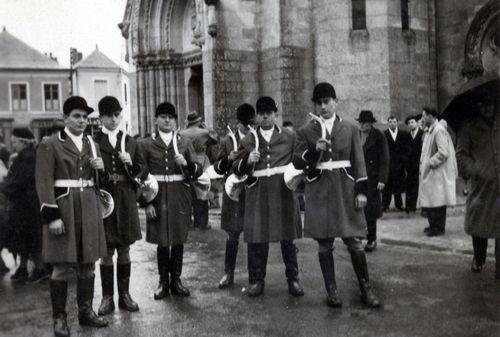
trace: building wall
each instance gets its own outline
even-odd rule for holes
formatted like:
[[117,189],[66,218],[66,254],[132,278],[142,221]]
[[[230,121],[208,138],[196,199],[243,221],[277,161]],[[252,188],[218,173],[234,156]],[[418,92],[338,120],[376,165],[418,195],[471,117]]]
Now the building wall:
[[[62,117],[62,105],[64,101],[69,95],[69,88],[68,71],[46,71],[0,70],[0,118],[14,118],[14,126],[30,126],[31,121],[34,119]],[[11,111],[10,89],[9,82],[26,82],[28,85],[28,111]],[[43,87],[44,83],[59,83],[59,111],[44,111]]]

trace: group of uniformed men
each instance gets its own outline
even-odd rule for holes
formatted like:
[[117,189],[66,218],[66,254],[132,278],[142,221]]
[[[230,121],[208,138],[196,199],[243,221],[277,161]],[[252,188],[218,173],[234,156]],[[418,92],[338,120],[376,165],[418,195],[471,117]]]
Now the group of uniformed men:
[[[129,250],[132,243],[141,238],[136,195],[138,185],[152,175],[158,183],[158,194],[152,199],[142,198],[138,203],[145,208],[147,219],[146,241],[157,245],[159,285],[153,296],[157,300],[170,295],[189,296],[190,292],[181,282],[183,246],[187,239],[192,213],[190,184],[203,174],[203,167],[196,162],[192,142],[177,132],[178,116],[174,106],[167,102],[159,104],[155,113],[157,132],[139,142],[120,130],[121,106],[116,98],[109,96],[103,98],[98,105],[103,130],[92,137],[85,134],[88,114],[93,111],[82,97],[74,96],[67,99],[63,106],[65,129],[41,143],[37,152],[36,182],[43,221],[43,255],[45,262],[54,266],[50,282],[54,332],[56,336],[70,336],[66,316],[67,278],[70,267],[76,267],[78,276],[77,289],[78,316],[80,325],[103,327],[109,323],[101,317],[114,311],[114,275],[113,254],[117,251],[116,271],[120,308],[132,312],[140,309],[128,293],[131,268]],[[326,289],[328,307],[342,307],[342,301],[337,291],[334,268],[333,245],[335,238],[341,238],[348,248],[361,291],[361,300],[368,307],[375,308],[381,305],[370,285],[366,259],[360,238],[366,236],[366,224],[363,209],[367,202],[367,176],[359,129],[337,114],[337,99],[334,87],[326,82],[315,86],[312,99],[317,108],[317,116],[295,133],[277,125],[278,106],[271,97],[261,97],[254,107],[245,103],[237,109],[238,131],[222,140],[220,154],[214,166],[216,172],[226,178],[233,174],[245,182],[237,202],[224,193],[221,226],[228,234],[225,257],[225,274],[219,284],[220,289],[233,285],[239,238],[242,231],[248,246],[249,297],[263,295],[270,242],[280,242],[289,294],[301,297],[304,293],[298,277],[297,249],[293,241],[303,235],[297,196],[286,186],[283,176],[290,164],[305,174],[305,213],[304,234],[319,243],[318,256]],[[97,314],[92,309],[94,290],[94,264],[99,258],[103,298]],[[101,199],[106,200],[106,195],[112,195],[114,206],[111,214],[104,214]]]

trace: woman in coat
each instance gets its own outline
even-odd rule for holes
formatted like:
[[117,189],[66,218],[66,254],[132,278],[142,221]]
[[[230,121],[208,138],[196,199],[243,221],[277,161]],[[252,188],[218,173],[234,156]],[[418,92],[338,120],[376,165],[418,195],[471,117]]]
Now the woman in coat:
[[465,227],[466,233],[472,236],[474,255],[471,268],[473,272],[481,272],[486,261],[488,240],[490,238],[495,239],[496,279],[500,281],[500,171],[496,168],[500,167],[500,156],[498,152],[500,148],[500,115],[498,111],[498,102],[490,99],[478,104],[479,114],[467,123],[463,123],[458,132],[457,157],[460,175],[470,181],[471,187],[466,204]]
[[387,140],[383,132],[373,127],[376,120],[370,110],[364,110],[360,112],[358,120],[360,124],[360,134],[365,160],[368,179],[367,204],[364,210],[368,230],[367,239],[367,243],[365,246],[365,251],[370,252],[376,249],[377,243],[376,237],[377,227],[377,219],[383,216],[382,207],[381,193],[387,183],[389,167],[389,153]]
[[[182,270],[184,242],[186,242],[191,221],[192,210],[191,201],[191,189],[190,182],[199,177],[203,171],[201,165],[194,161],[195,152],[191,142],[173,131],[177,129],[177,114],[174,106],[170,103],[166,102],[158,105],[155,114],[155,121],[158,128],[158,132],[145,139],[141,144],[147,172],[154,176],[158,182],[159,189],[156,197],[146,206],[147,224],[146,241],[157,245],[157,260],[160,279],[158,288],[154,294],[154,299],[161,299],[169,295],[169,287],[173,295],[184,296],[190,296],[189,290],[182,285],[180,278]],[[179,153],[175,153],[174,143],[176,141]]]

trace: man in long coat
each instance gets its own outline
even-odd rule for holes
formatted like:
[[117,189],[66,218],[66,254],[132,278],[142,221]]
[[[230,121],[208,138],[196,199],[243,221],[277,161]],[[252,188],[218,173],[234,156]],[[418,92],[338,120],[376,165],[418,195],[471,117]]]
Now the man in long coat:
[[[41,207],[41,214],[43,226],[43,256],[44,262],[53,264],[50,286],[54,323],[54,332],[56,336],[70,336],[66,318],[67,279],[70,272],[70,267],[76,265],[78,278],[77,289],[78,316],[80,325],[103,327],[109,325],[106,321],[95,314],[92,308],[94,289],[94,264],[101,257],[107,254],[101,207],[93,179],[105,169],[98,147],[84,132],[87,125],[87,115],[93,111],[82,97],[74,96],[67,99],[63,106],[65,129],[57,134],[41,142],[37,150],[36,167],[36,187]],[[97,157],[92,152],[95,144]]]
[[129,291],[130,273],[131,275],[130,245],[141,238],[141,232],[136,197],[136,189],[135,178],[144,179],[146,174],[144,161],[138,147],[136,140],[121,131],[119,127],[122,120],[122,109],[117,99],[112,96],[106,96],[99,101],[98,107],[102,126],[102,130],[94,135],[95,141],[99,144],[105,169],[105,178],[101,187],[112,195],[114,202],[114,210],[104,221],[108,254],[101,259],[100,268],[103,298],[98,313],[104,315],[111,313],[115,308],[113,299],[114,291],[114,273],[113,256],[116,249],[117,252],[117,280],[119,299],[118,303],[120,308],[131,312],[139,310],[138,304],[131,298]]
[[437,120],[438,113],[435,109],[424,108],[422,116],[427,129],[424,135],[419,172],[420,170],[418,201],[428,219],[429,225],[424,231],[427,236],[436,236],[445,234],[446,214],[447,206],[452,206],[456,204],[456,179],[458,174],[455,156],[455,150],[451,139],[444,125]]
[[[177,114],[174,107],[171,103],[165,102],[158,105],[155,112],[155,122],[159,131],[142,141],[141,145],[147,171],[158,181],[158,194],[146,207],[147,224],[146,241],[157,245],[157,261],[160,280],[158,288],[154,294],[154,299],[161,299],[169,295],[169,290],[175,295],[186,297],[190,295],[189,290],[183,286],[180,278],[182,271],[184,243],[186,242],[192,214],[190,182],[199,177],[203,172],[201,165],[193,161],[195,154],[191,141],[174,132],[177,128]],[[176,154],[175,142],[179,150]]]
[[330,83],[320,83],[315,86],[312,99],[319,111],[319,116],[326,131],[326,137],[322,138],[322,126],[316,121],[309,123],[298,130],[298,137],[293,162],[294,166],[307,174],[305,192],[306,203],[304,232],[306,236],[314,238],[319,244],[318,256],[327,292],[327,305],[334,307],[342,307],[342,301],[337,292],[332,249],[335,238],[342,238],[350,253],[353,266],[359,282],[362,302],[372,308],[380,306],[380,301],[376,298],[370,285],[365,253],[360,238],[366,236],[366,225],[363,209],[367,201],[367,176],[363,152],[358,128],[353,124],[342,119],[337,113],[337,102],[335,90]]
[[495,239],[495,247],[496,269],[495,278],[500,281],[500,171],[496,168],[500,167],[500,156],[498,150],[500,146],[500,113],[498,113],[498,101],[487,97],[478,103],[478,114],[470,122],[462,124],[458,131],[457,157],[459,170],[462,177],[470,179],[471,187],[466,204],[465,227],[466,233],[472,236],[474,255],[471,268],[473,272],[481,272],[486,261],[488,241],[489,237]]
[[418,122],[421,116],[410,116],[404,121],[410,130],[409,146],[409,150],[406,165],[407,178],[406,179],[406,192],[405,209],[406,213],[415,212],[418,196],[419,174],[419,167],[423,141],[423,132],[419,127]]
[[373,126],[376,121],[371,110],[362,110],[357,120],[360,124],[360,136],[364,154],[368,179],[367,200],[367,204],[364,210],[368,230],[367,239],[367,243],[364,248],[368,253],[377,248],[377,221],[382,215],[381,193],[387,183],[389,166],[389,152],[386,138],[383,132]]
[[[240,192],[238,201],[231,200],[224,189],[221,216],[221,228],[227,232],[229,238],[226,240],[225,263],[225,274],[219,282],[219,288],[223,289],[233,285],[234,281],[234,273],[238,251],[239,239],[244,227],[244,221],[245,191]],[[254,125],[255,111],[252,105],[246,103],[239,106],[237,110],[237,119],[238,121],[237,132],[234,136],[236,140],[236,150],[234,147],[233,140],[228,136],[222,139],[220,152],[218,156],[218,160],[214,163],[214,168],[217,173],[224,176],[226,180],[229,175],[233,172],[233,165],[238,153],[237,149],[242,140],[249,132],[249,125]]]
[[401,194],[403,193],[406,180],[405,166],[408,159],[408,154],[410,139],[409,133],[398,128],[398,120],[395,116],[391,116],[387,119],[389,128],[384,131],[389,146],[390,162],[388,183],[385,187],[383,193],[383,206],[384,210],[388,209],[391,203],[392,195],[394,195],[395,205],[398,210],[403,210],[403,203]]
[[301,222],[298,201],[293,192],[286,187],[283,176],[286,166],[291,163],[295,141],[295,135],[287,129],[283,129],[276,125],[277,107],[273,99],[269,97],[260,97],[256,103],[257,119],[258,128],[256,132],[258,136],[259,145],[256,150],[255,135],[249,134],[242,139],[239,153],[234,165],[235,171],[238,176],[249,175],[246,182],[245,201],[244,239],[248,244],[248,265],[250,286],[248,292],[248,296],[253,297],[263,294],[269,248],[269,242],[280,242],[287,280],[289,293],[294,296],[302,296],[304,293],[298,278],[297,248],[292,241],[301,235]]
[[[207,152],[208,145],[209,146],[217,144],[217,140],[211,132],[202,126],[202,117],[196,112],[190,112],[187,117],[187,128],[179,132],[180,135],[191,141],[192,144],[195,151],[195,157],[192,159],[202,166],[203,170],[207,169],[210,165],[210,161]],[[209,207],[208,194],[202,189],[200,190],[197,185],[193,185],[192,188],[193,223],[193,227],[198,229],[205,230],[210,228],[208,223]]]

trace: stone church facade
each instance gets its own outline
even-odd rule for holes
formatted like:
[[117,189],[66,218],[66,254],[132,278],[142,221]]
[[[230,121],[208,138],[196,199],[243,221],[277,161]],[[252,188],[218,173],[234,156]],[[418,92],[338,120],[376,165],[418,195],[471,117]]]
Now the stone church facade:
[[328,81],[334,84],[340,104],[339,110],[344,117],[355,118],[361,109],[370,109],[382,123],[391,114],[401,119],[420,112],[423,106],[434,106],[441,110],[465,82],[488,71],[498,69],[499,47],[498,25],[500,14],[500,2],[492,0],[239,0],[128,0],[123,21],[119,26],[128,46],[128,56],[135,69],[138,131],[142,134],[153,131],[154,106],[166,99],[177,106],[182,124],[188,112],[194,110],[204,115],[207,126],[222,130],[233,121],[235,108],[243,102],[254,103],[259,96],[270,95],[278,102],[281,121],[289,120],[298,125],[306,121],[307,113],[314,109],[311,99],[314,83]]

